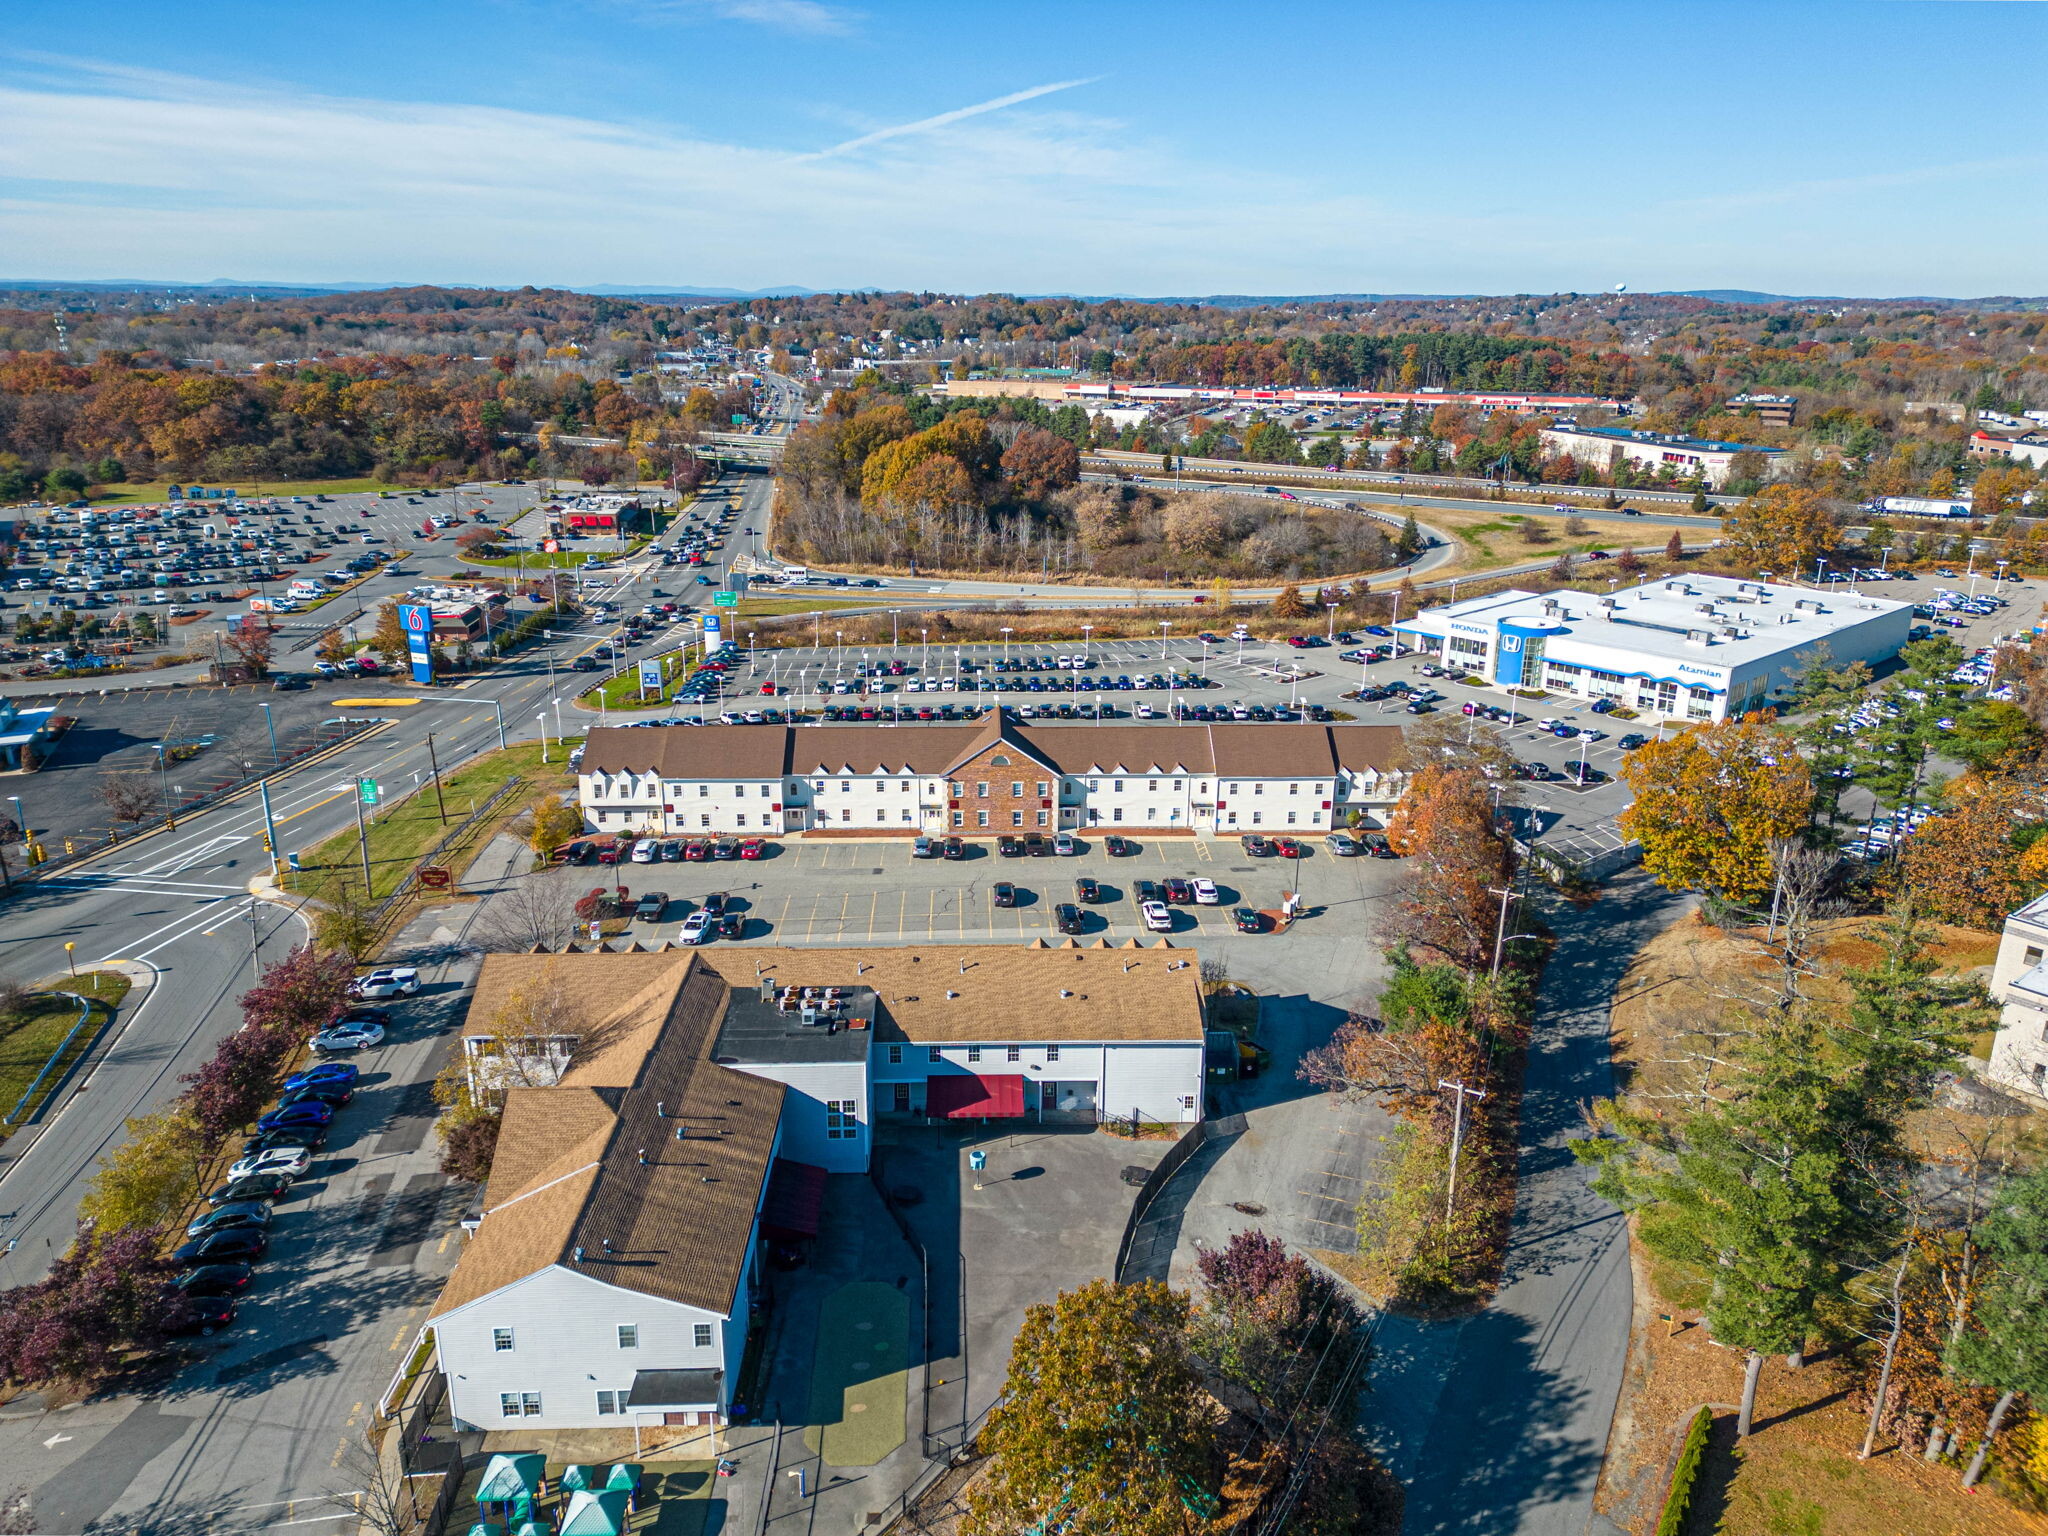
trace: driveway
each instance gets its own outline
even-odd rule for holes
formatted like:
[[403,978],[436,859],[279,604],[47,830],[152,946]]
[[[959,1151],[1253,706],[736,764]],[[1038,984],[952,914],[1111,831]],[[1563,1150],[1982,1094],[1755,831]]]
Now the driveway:
[[1431,1326],[1387,1318],[1367,1409],[1368,1435],[1410,1489],[1403,1530],[1410,1536],[1509,1531],[1521,1536],[1610,1536],[1617,1528],[1591,1507],[1625,1364],[1633,1303],[1625,1225],[1620,1212],[1593,1193],[1565,1143],[1583,1133],[1582,1107],[1612,1091],[1608,1041],[1610,1001],[1636,950],[1690,905],[1638,873],[1613,882],[1596,904],[1582,911],[1552,902],[1543,915],[1560,939],[1542,988],[1527,1069],[1517,1200],[1504,1283],[1492,1307],[1461,1324]]

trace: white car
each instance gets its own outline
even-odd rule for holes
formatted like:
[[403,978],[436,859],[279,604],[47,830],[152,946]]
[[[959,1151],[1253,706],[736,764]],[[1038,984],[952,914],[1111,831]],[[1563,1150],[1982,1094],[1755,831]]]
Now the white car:
[[693,945],[705,943],[714,930],[714,917],[708,912],[701,910],[690,915],[682,924],[679,936],[680,942]]
[[311,1166],[313,1155],[310,1149],[299,1147],[277,1147],[247,1155],[231,1165],[226,1178],[231,1181],[258,1174],[276,1174],[294,1178],[305,1173]]
[[[639,840],[634,846],[630,855],[630,862],[638,864],[654,863],[659,855],[659,846],[655,839],[648,838]],[[729,723],[738,723],[738,716],[721,717]]]
[[1195,878],[1190,883],[1194,903],[1198,905],[1220,905],[1220,895],[1215,882],[1205,878]]
[[337,1024],[311,1037],[311,1046],[316,1054],[334,1054],[372,1048],[382,1043],[385,1037],[383,1025],[367,1022]]
[[410,967],[392,967],[378,969],[357,978],[349,984],[349,995],[359,999],[369,999],[411,995],[419,990],[420,983],[418,971]]
[[1157,901],[1145,901],[1140,904],[1140,912],[1146,928],[1150,931],[1165,933],[1171,931],[1173,924],[1172,914],[1164,902]]

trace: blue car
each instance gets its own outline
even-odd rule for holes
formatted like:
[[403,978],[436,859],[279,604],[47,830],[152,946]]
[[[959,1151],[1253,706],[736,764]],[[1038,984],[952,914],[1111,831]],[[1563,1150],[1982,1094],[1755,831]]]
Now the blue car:
[[331,1123],[334,1115],[334,1106],[314,1101],[302,1101],[270,1111],[259,1118],[257,1127],[259,1134],[277,1130],[323,1127]]
[[319,1083],[336,1083],[353,1084],[360,1075],[360,1069],[352,1063],[324,1062],[289,1076],[282,1086],[288,1091]]
[[1364,628],[1364,633],[1381,637],[1391,636],[1393,632],[1388,628],[1376,625],[1369,625]]

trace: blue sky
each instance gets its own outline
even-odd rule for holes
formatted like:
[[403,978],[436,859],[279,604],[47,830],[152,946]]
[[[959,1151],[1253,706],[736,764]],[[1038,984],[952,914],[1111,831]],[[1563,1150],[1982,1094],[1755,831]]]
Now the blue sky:
[[0,277],[911,288],[1141,294],[1532,291],[1730,287],[1797,293],[1969,295],[2048,292],[2047,4],[2039,0],[1728,0],[1445,0],[1319,4],[755,0],[13,0],[0,44]]

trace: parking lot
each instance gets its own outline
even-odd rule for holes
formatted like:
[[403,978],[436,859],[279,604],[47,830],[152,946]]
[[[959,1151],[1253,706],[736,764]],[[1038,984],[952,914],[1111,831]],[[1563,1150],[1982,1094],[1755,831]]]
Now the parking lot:
[[[635,922],[632,935],[644,943],[678,940],[681,922],[713,891],[725,891],[744,920],[741,939],[712,942],[799,944],[1058,940],[1054,906],[1076,902],[1074,881],[1086,875],[1100,884],[1100,900],[1081,906],[1085,926],[1078,939],[1206,941],[1236,934],[1232,912],[1238,906],[1277,911],[1284,891],[1299,890],[1306,916],[1353,913],[1385,897],[1398,882],[1399,862],[1328,854],[1320,838],[1302,843],[1302,859],[1247,857],[1237,841],[1184,836],[1134,839],[1128,857],[1108,857],[1103,838],[1090,834],[1073,857],[1001,857],[992,843],[971,844],[965,860],[913,859],[910,839],[802,841],[771,846],[770,856],[757,861],[679,862],[561,869],[548,876],[577,891],[618,881],[636,896],[660,890],[671,902],[659,923]],[[1217,905],[1172,904],[1172,927],[1166,935],[1146,929],[1137,908],[1138,882],[1171,879],[1212,881],[1217,886]],[[1017,905],[997,906],[993,888],[1000,881],[1017,887]]]

